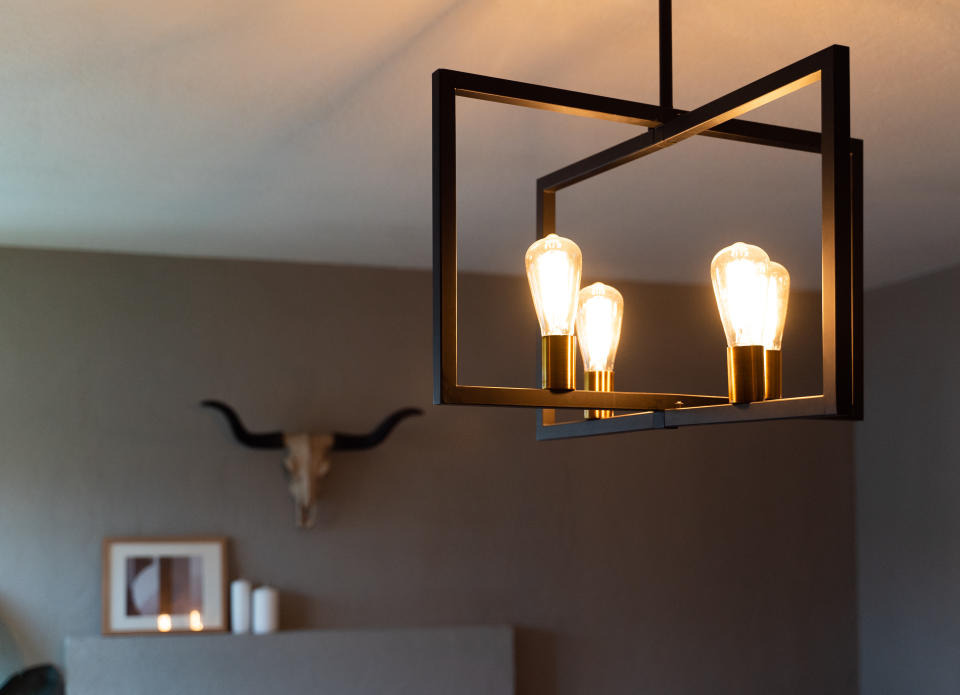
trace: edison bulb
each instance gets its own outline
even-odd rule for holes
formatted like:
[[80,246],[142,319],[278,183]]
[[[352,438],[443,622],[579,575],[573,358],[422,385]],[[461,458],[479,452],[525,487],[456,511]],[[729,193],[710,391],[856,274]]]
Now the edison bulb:
[[790,284],[790,277],[788,271],[781,264],[771,261],[768,265],[768,285],[766,309],[762,342],[766,350],[780,350],[787,312]]
[[157,631],[162,632],[170,632],[172,629],[172,619],[170,614],[162,613],[157,615]]
[[204,625],[201,614],[199,610],[194,609],[189,612],[188,621],[190,630],[196,632],[204,630]]
[[731,403],[740,404],[763,400],[765,396],[765,358],[764,341],[769,293],[769,257],[760,247],[738,242],[721,250],[714,256],[710,268],[712,283],[727,342],[727,366],[729,399]]
[[[581,290],[579,294],[577,320],[577,334],[584,366],[585,386],[586,390],[608,392],[613,390],[614,363],[620,338],[623,313],[623,297],[615,288],[598,282]],[[611,410],[588,409],[583,412],[586,419],[598,419],[612,417],[615,413]]]
[[721,319],[729,347],[763,345],[766,319],[769,288],[768,271],[769,257],[760,247],[738,242],[716,253],[711,264],[711,277]]
[[579,247],[572,241],[554,234],[550,234],[529,246],[525,256],[526,272],[542,335],[542,387],[554,391],[570,391],[576,388],[575,345],[576,340],[574,336],[582,259]]
[[780,399],[783,393],[782,384],[782,361],[781,346],[787,311],[790,281],[789,274],[782,265],[771,261],[768,265],[768,297],[763,339],[764,357],[765,400]]
[[579,292],[577,322],[577,335],[585,372],[612,372],[620,338],[623,315],[623,298],[619,291],[610,286],[597,282],[584,288]]
[[580,284],[582,259],[580,248],[571,240],[554,234],[550,234],[529,246],[525,258],[526,272],[541,330],[541,336],[574,335],[578,293]]

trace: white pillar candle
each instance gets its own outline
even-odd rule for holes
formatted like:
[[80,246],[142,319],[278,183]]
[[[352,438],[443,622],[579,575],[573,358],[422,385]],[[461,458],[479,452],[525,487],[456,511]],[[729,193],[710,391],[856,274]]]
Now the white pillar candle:
[[276,632],[278,628],[278,594],[276,589],[268,586],[261,586],[253,591],[252,610],[253,619],[252,624],[253,634],[266,634]]
[[231,583],[230,592],[231,626],[232,632],[236,634],[245,634],[250,632],[251,622],[251,583],[245,579],[237,579]]

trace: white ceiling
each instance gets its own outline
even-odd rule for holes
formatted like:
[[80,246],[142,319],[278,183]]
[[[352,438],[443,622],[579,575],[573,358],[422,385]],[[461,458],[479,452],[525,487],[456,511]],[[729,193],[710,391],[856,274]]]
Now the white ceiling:
[[[657,101],[656,0],[505,0],[500,2],[429,0],[332,2],[321,0],[7,0],[0,31],[0,244],[190,255],[282,259],[428,268],[431,257],[430,74],[444,67],[651,102]],[[960,102],[960,2],[953,0],[737,0],[730,2],[676,0],[674,9],[676,102],[682,109],[696,106],[834,42],[851,46],[853,131],[866,142],[866,257],[868,285],[881,284],[959,262],[960,140],[954,123]],[[586,279],[628,277],[680,282],[704,277],[713,251],[735,240],[755,241],[791,269],[798,284],[816,284],[818,269],[818,161],[816,156],[698,138],[564,191],[559,196],[559,230],[582,244]],[[462,99],[458,103],[463,268],[518,273],[523,251],[532,238],[534,178],[638,132],[634,127]],[[818,130],[817,90],[810,87],[749,117]]]

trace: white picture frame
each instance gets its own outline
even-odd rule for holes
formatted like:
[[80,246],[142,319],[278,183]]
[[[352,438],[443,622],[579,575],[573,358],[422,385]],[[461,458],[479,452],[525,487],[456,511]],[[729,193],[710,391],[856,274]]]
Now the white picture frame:
[[226,539],[222,537],[115,537],[104,539],[102,554],[102,633],[106,635],[224,632],[228,629],[226,558]]

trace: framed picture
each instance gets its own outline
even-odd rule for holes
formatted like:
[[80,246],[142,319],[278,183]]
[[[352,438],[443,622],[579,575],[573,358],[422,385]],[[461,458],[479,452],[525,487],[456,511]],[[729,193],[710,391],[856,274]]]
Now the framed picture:
[[186,537],[165,538],[106,538],[103,543],[102,634],[145,634],[179,632],[218,632],[227,630],[226,577],[226,539],[221,537],[196,538]]

